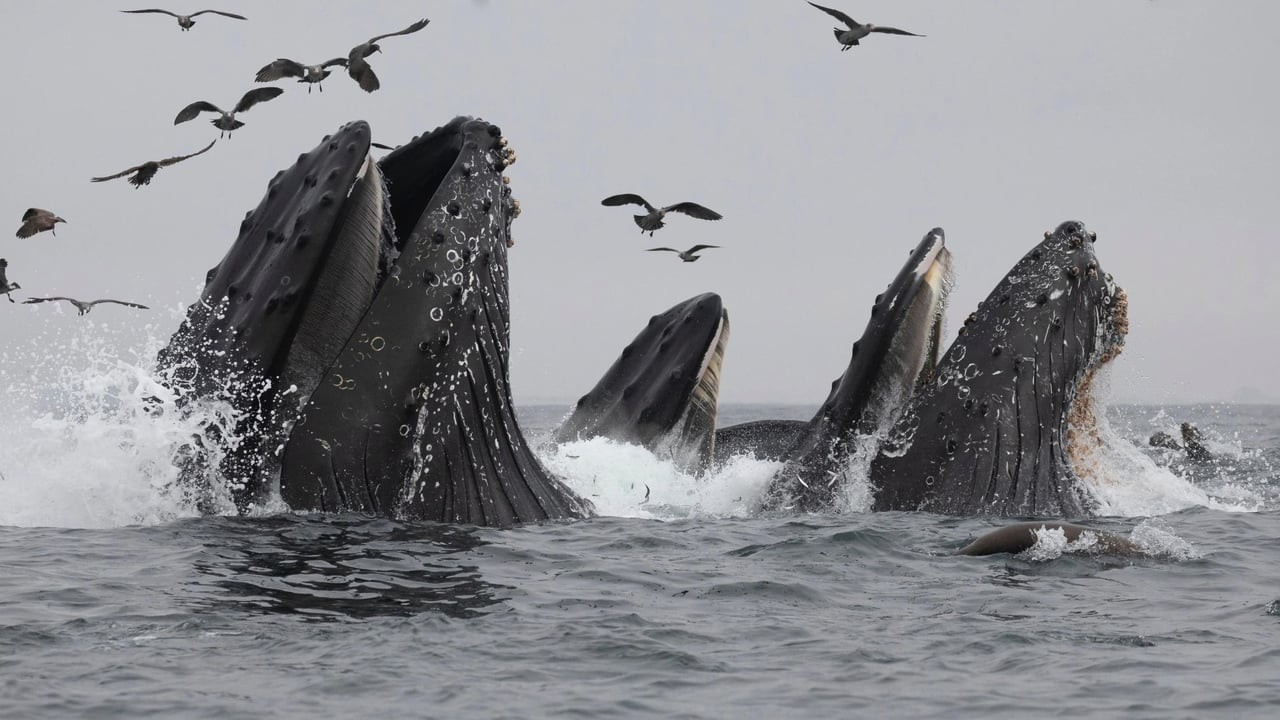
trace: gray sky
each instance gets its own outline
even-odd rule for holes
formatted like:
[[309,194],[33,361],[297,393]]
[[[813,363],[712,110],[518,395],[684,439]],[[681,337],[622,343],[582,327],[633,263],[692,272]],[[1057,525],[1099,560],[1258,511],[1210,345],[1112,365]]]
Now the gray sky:
[[[873,36],[848,53],[837,52],[832,19],[802,2],[531,0],[380,2],[212,0],[210,7],[246,14],[248,23],[206,15],[186,34],[168,16],[125,16],[104,2],[4,2],[0,38],[11,60],[0,80],[6,102],[0,217],[11,218],[0,245],[22,297],[50,294],[123,297],[170,309],[196,299],[205,272],[221,258],[270,177],[345,121],[365,118],[379,141],[394,145],[462,113],[499,123],[520,157],[509,173],[523,209],[511,258],[514,386],[518,401],[573,400],[590,388],[649,316],[701,291],[721,293],[733,323],[721,387],[721,402],[819,402],[844,366],[872,303],[925,231],[942,225],[958,269],[947,337],[1043,231],[1071,218],[1097,230],[1100,262],[1130,294],[1131,331],[1112,381],[1116,399],[1165,402],[1231,399],[1250,386],[1250,398],[1280,398],[1273,358],[1280,344],[1276,321],[1278,248],[1273,213],[1280,190],[1277,124],[1280,3],[1102,0],[1091,2],[830,0],[860,20],[901,27],[929,37]],[[287,81],[285,95],[242,116],[246,126],[202,157],[162,170],[149,188],[87,182],[146,160],[193,152],[218,134],[205,118],[174,127],[176,111],[195,99],[230,107],[253,84],[254,71],[279,56],[316,63],[426,15],[433,23],[418,35],[390,39],[372,60],[384,88],[368,96],[338,71],[319,94]],[[92,328],[70,313],[0,302],[0,330],[9,342],[150,323],[164,336],[178,325],[176,313],[98,308]],[[637,192],[660,204],[692,199],[724,213],[718,224],[677,216],[652,241],[633,225],[630,209],[600,207],[599,199],[618,192]],[[11,236],[27,206],[50,208],[71,222],[26,241]],[[645,247],[722,244],[694,265]]]

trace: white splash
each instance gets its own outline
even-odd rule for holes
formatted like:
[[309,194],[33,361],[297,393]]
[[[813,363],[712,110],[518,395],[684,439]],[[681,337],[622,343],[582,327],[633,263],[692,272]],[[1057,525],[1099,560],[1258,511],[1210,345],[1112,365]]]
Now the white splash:
[[[1100,549],[1098,534],[1088,531],[1082,532],[1075,541],[1069,541],[1064,530],[1060,527],[1042,526],[1032,531],[1036,536],[1035,544],[1017,556],[1029,562],[1046,562],[1055,560],[1067,554],[1082,555],[1096,555],[1104,552]],[[1128,540],[1136,546],[1141,554],[1149,557],[1181,561],[1200,557],[1191,544],[1178,536],[1159,520],[1147,519],[1140,523],[1128,536]]]
[[1243,488],[1227,487],[1223,493],[1210,493],[1158,464],[1134,444],[1114,429],[1107,415],[1105,397],[1110,394],[1109,367],[1104,367],[1093,381],[1092,413],[1096,421],[1097,435],[1101,443],[1084,457],[1076,459],[1075,470],[1085,481],[1085,488],[1098,501],[1098,515],[1131,517],[1162,515],[1197,506],[1232,512],[1250,512],[1260,510],[1265,502],[1260,496]]
[[[154,358],[168,333],[148,324],[139,343],[135,332],[88,320],[53,328],[26,348],[9,346],[0,357],[0,391],[5,399],[0,425],[0,526],[116,527],[137,524],[155,524],[197,514],[194,499],[178,489],[178,471],[172,459],[208,424],[216,421],[217,409],[195,414],[175,412],[173,394],[153,378]],[[124,353],[119,348],[140,345]]]
[[769,484],[781,464],[744,455],[733,458],[722,466],[702,474],[689,474],[680,471],[672,461],[661,459],[642,447],[601,438],[561,444],[543,451],[539,457],[550,472],[564,480],[573,491],[590,500],[599,515],[668,520],[695,517],[747,517],[758,511]]

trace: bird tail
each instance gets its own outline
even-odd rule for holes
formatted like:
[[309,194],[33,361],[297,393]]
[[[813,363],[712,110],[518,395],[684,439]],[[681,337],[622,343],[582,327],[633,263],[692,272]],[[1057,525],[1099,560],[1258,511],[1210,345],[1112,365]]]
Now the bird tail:
[[833,32],[836,38],[839,40],[842,30],[839,28],[833,28]]

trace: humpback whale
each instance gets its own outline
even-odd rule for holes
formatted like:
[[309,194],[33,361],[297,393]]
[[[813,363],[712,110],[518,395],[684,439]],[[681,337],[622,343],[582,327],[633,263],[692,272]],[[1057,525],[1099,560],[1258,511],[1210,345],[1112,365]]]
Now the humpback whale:
[[905,265],[883,293],[876,297],[866,329],[853,347],[850,362],[843,374],[833,382],[829,396],[803,430],[796,431],[794,444],[782,456],[786,463],[770,487],[768,504],[775,507],[792,507],[810,511],[829,507],[843,483],[849,462],[857,449],[857,438],[875,436],[890,426],[922,377],[929,380],[937,354],[943,312],[950,287],[950,258],[941,228],[934,228],[916,245]]
[[1098,368],[1121,352],[1128,324],[1126,295],[1100,267],[1093,248],[1096,236],[1078,222],[1063,222],[1022,258],[967,320],[935,371],[935,378],[914,397],[870,466],[875,510],[922,510],[946,514],[1079,517],[1090,514],[1096,503],[1081,482],[1077,466],[1099,444],[1091,408],[1091,383]]
[[503,172],[508,154],[499,128],[477,119],[458,118],[375,161],[369,155],[371,133],[366,122],[349,123],[272,179],[260,204],[246,216],[226,257],[208,273],[204,291],[157,360],[183,403],[224,402],[238,410],[234,426],[200,442],[219,451],[190,461],[196,471],[215,464],[239,510],[247,510],[277,494],[294,510],[358,511],[393,517],[495,526],[588,515],[592,508],[544,470],[526,442],[512,407],[509,383],[509,314],[507,258],[514,204]]
[[551,436],[556,444],[598,436],[642,446],[660,457],[669,458],[684,470],[702,470],[713,457],[720,371],[729,334],[728,316],[718,295],[709,293],[691,298],[650,319],[645,328],[629,343],[593,389],[579,400],[570,414]]

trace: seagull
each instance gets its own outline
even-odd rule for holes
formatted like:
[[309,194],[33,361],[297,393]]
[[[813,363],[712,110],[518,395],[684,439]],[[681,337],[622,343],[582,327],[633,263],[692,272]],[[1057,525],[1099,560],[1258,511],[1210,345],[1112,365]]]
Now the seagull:
[[160,168],[169,166],[206,152],[216,143],[215,139],[201,150],[191,154],[173,157],[157,161],[148,161],[113,175],[91,178],[91,182],[102,182],[122,177],[133,173],[132,177],[128,178],[128,182],[139,188],[150,183],[153,178]]
[[359,85],[364,90],[370,93],[380,88],[380,83],[372,68],[365,59],[374,53],[382,50],[376,41],[390,37],[414,33],[426,27],[430,21],[425,18],[414,23],[405,29],[397,32],[377,36],[351,49],[348,58],[347,69],[349,74]]
[[282,89],[275,87],[266,87],[252,90],[244,94],[232,111],[227,112],[206,101],[199,101],[192,103],[181,110],[174,120],[175,125],[193,119],[202,112],[207,111],[220,113],[220,117],[209,122],[221,130],[220,136],[227,135],[244,124],[235,119],[236,113],[245,112],[258,103],[272,99],[283,93]]
[[67,223],[64,219],[47,210],[36,208],[29,208],[22,217],[23,222],[15,236],[19,238],[27,238],[44,231],[52,231],[56,237],[55,223]]
[[646,251],[669,251],[677,254],[682,261],[687,262],[694,262],[700,259],[700,256],[696,254],[708,248],[719,248],[720,246],[700,244],[692,247],[685,251],[681,251],[667,247],[650,248]]
[[23,301],[23,304],[34,304],[53,301],[68,301],[78,309],[78,315],[83,316],[90,312],[95,305],[106,303],[111,303],[139,309],[151,309],[147,306],[135,303],[111,299],[100,299],[92,301],[83,301],[69,297],[53,296],[54,297],[31,298]]
[[834,28],[834,35],[842,46],[841,51],[848,51],[851,47],[861,44],[858,42],[872,32],[920,37],[924,36],[891,27],[859,23],[843,12],[809,2],[814,7],[834,17],[847,25],[848,29]]
[[5,293],[11,303],[15,302],[12,298],[10,293],[14,290],[20,289],[21,286],[16,282],[10,283],[6,275],[6,269],[8,265],[8,261],[4,258],[0,258],[0,293]]
[[661,208],[656,208],[640,196],[628,193],[611,196],[602,200],[602,205],[609,206],[618,206],[630,204],[642,205],[649,214],[633,216],[636,223],[641,229],[642,233],[648,231],[651,237],[654,231],[665,226],[663,219],[668,212],[679,212],[695,218],[706,220],[722,220],[722,215],[694,202],[684,202]]
[[308,83],[308,94],[313,83],[323,92],[322,81],[332,73],[327,68],[334,66],[346,67],[349,59],[340,57],[331,59],[316,65],[306,65],[282,57],[258,70],[255,78],[255,82],[269,82],[289,77],[297,77],[299,83]]
[[215,10],[203,10],[187,15],[178,14],[167,10],[159,9],[141,9],[139,10],[126,10],[121,12],[133,14],[148,13],[156,13],[169,15],[176,18],[179,25],[182,31],[189,31],[191,27],[195,24],[194,18],[202,14],[211,13],[235,19],[243,20],[247,20],[246,17],[236,14]]

